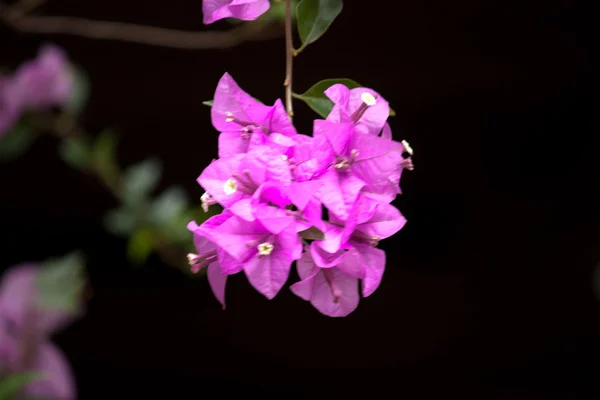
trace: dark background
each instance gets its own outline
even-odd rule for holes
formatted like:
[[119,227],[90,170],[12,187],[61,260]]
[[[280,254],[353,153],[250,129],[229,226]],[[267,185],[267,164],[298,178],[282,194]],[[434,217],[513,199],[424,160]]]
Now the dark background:
[[[598,398],[600,391],[600,306],[594,296],[592,273],[600,258],[598,231],[600,224],[597,120],[593,119],[589,25],[573,1],[524,2],[513,0],[406,1],[374,2],[346,0],[344,11],[326,35],[295,60],[295,88],[300,93],[321,78],[350,77],[384,94],[398,114],[390,121],[396,139],[408,139],[415,151],[415,171],[403,174],[403,194],[395,203],[410,221],[398,235],[382,243],[389,260],[381,288],[346,319],[328,319],[284,288],[273,301],[267,301],[239,274],[228,281],[226,312],[220,309],[205,280],[192,280],[152,258],[146,267],[136,270],[125,261],[125,242],[104,232],[100,223],[103,212],[117,204],[98,182],[69,169],[57,156],[55,139],[43,136],[23,158],[1,165],[0,225],[4,233],[0,261],[3,268],[24,260],[40,260],[79,248],[87,253],[93,294],[86,317],[55,338],[75,368],[81,398],[205,398],[237,396],[271,398],[433,398],[458,396],[488,399]],[[63,47],[91,76],[93,96],[81,122],[94,133],[109,125],[121,131],[119,161],[126,166],[154,153],[163,159],[167,173],[161,185],[184,184],[195,200],[203,193],[194,180],[217,152],[217,135],[210,123],[209,109],[200,103],[211,98],[218,79],[227,70],[246,91],[268,103],[283,95],[284,39],[245,44],[229,51],[186,51],[74,37],[21,35],[0,26],[1,59],[9,67],[34,56],[40,43],[50,40]],[[100,1],[52,0],[43,12],[142,23],[189,30],[208,29],[202,25],[201,1]],[[309,132],[314,114],[302,104],[295,105],[299,130]],[[224,21],[210,28],[226,29]]]

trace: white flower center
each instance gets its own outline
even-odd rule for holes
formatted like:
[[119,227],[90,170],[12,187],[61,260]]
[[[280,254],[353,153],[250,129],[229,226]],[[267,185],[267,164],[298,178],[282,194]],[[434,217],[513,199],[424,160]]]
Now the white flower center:
[[225,113],[226,117],[225,121],[229,123],[229,122],[233,122],[234,121],[233,114],[231,112],[227,112]]
[[263,256],[270,255],[273,250],[274,246],[271,244],[266,242],[258,245],[257,247],[259,254]]
[[401,142],[404,147],[405,151],[411,155],[413,155],[413,150],[409,144],[406,140],[404,140]]
[[229,178],[224,184],[224,189],[223,187],[224,192],[226,195],[230,195],[236,192],[238,188],[237,182],[232,178]]
[[366,104],[368,106],[374,106],[377,102],[376,98],[370,93],[366,92],[363,92],[360,97],[362,102]]

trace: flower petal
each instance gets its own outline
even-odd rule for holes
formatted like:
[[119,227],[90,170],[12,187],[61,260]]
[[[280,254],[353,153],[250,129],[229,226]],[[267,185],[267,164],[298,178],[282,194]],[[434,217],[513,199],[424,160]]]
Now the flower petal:
[[294,137],[297,133],[297,132],[291,121],[281,100],[277,99],[268,116],[266,121],[263,124],[267,129],[270,134],[274,133],[278,133],[290,137]]
[[362,287],[363,297],[368,297],[377,289],[380,284],[385,268],[386,257],[384,251],[366,244],[359,243],[361,244],[355,244],[356,249],[359,251],[363,260],[363,265],[365,269],[365,275],[362,281]]
[[402,229],[406,223],[406,219],[397,208],[390,204],[381,202],[376,205],[374,214],[369,220],[361,224],[356,229],[368,237],[376,237],[383,239],[390,237]]
[[[258,126],[263,122],[270,112],[271,108],[260,103],[247,93],[243,91],[229,74],[225,73],[219,81],[215,92],[211,109],[211,117],[213,125],[219,132],[228,131],[235,131],[242,127],[239,123],[234,121],[228,122],[232,116],[237,121]],[[211,22],[223,18],[233,16],[231,8],[226,5],[230,2],[223,0],[204,0],[203,5],[205,24],[208,17]],[[268,0],[260,0],[256,3],[266,3],[268,8]]]
[[314,278],[319,271],[319,270],[315,265],[309,253],[305,251],[302,256],[296,263],[296,269],[301,280],[290,286],[291,291],[296,295],[306,301],[310,301],[312,294],[312,290],[314,282]]
[[248,260],[244,266],[244,270],[249,281],[254,288],[269,299],[274,298],[286,282],[291,268],[292,260],[287,257],[282,249],[275,247],[271,254],[263,256],[256,255]]
[[356,201],[360,191],[365,186],[365,182],[350,173],[340,172],[334,169],[330,169],[318,179],[324,183],[318,195],[321,201],[331,213],[343,220],[347,219],[350,211]]
[[223,273],[220,266],[218,262],[212,262],[208,267],[207,272],[207,276],[211,289],[213,293],[224,309],[225,309],[225,290],[227,278],[227,275]]
[[45,343],[40,346],[38,354],[33,370],[41,373],[42,377],[34,381],[25,387],[24,391],[28,396],[66,400],[74,400],[76,397],[76,388],[71,369],[60,350],[51,343]]
[[325,315],[332,317],[343,317],[348,315],[357,308],[359,303],[358,284],[358,279],[348,276],[336,268],[330,269],[333,282],[339,291],[341,296],[335,303],[332,291],[331,282],[328,282],[322,269],[315,277],[312,291],[311,304],[320,312]]
[[208,166],[204,170],[197,180],[200,185],[219,203],[224,207],[229,207],[246,195],[238,190],[233,193],[225,193],[225,184],[233,175],[239,171],[241,160],[245,156],[241,154],[232,157],[215,160]]
[[240,131],[224,131],[219,135],[218,140],[218,154],[220,158],[225,158],[233,156],[237,154],[242,154],[247,152],[249,147],[249,139],[243,139]]

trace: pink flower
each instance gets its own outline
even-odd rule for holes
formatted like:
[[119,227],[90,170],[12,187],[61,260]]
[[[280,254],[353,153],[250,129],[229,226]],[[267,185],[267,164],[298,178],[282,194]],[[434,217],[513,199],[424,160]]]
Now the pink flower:
[[68,400],[76,398],[76,390],[72,372],[70,367],[59,349],[50,342],[50,335],[55,331],[65,326],[73,316],[61,311],[46,307],[41,303],[40,294],[36,283],[39,269],[34,265],[21,265],[12,268],[4,273],[0,289],[0,362],[9,373],[36,371],[42,374],[41,378],[27,385],[24,389],[24,394],[35,397],[52,398]]
[[220,225],[214,228],[206,226],[206,222],[199,227],[200,232],[230,255],[234,259],[243,265],[243,269],[250,283],[267,298],[272,299],[285,283],[288,277],[292,262],[300,258],[301,252],[301,242],[296,232],[292,219],[288,219],[288,224],[275,223],[270,224],[268,228],[258,220],[248,221],[236,216],[228,219]]
[[281,100],[277,100],[273,106],[267,106],[260,103],[240,88],[229,74],[225,73],[218,83],[214,96],[211,114],[213,126],[221,133],[219,137],[219,157],[226,157],[245,152],[254,145],[263,145],[268,141],[268,137],[273,136],[271,140],[285,147],[293,146],[293,141],[286,143],[281,141],[293,139],[297,134],[286,112]]
[[64,104],[68,100],[71,95],[74,83],[71,69],[67,59],[63,51],[55,46],[47,45],[42,47],[36,59],[27,62],[20,66],[12,79],[22,101],[23,106],[27,109],[41,109]]
[[[211,112],[213,125],[219,132],[219,158],[208,165],[198,178],[198,183],[207,191],[202,197],[202,208],[218,203],[226,209],[222,214],[211,218],[201,225],[190,223],[189,227],[194,233],[198,254],[190,254],[190,262],[195,270],[208,265],[209,282],[214,293],[224,306],[225,276],[244,271],[251,285],[269,299],[275,297],[288,279],[291,266],[295,261],[301,280],[292,286],[291,290],[326,315],[338,317],[347,315],[357,307],[359,300],[359,281],[362,281],[362,297],[370,296],[379,287],[385,268],[386,254],[376,247],[380,241],[398,232],[407,221],[390,202],[401,192],[399,186],[401,171],[412,168],[412,150],[407,142],[394,142],[388,120],[389,110],[388,103],[372,90],[364,88],[350,90],[342,85],[334,85],[325,92],[336,104],[326,120],[315,120],[312,137],[297,133],[279,100],[271,107],[261,104],[241,89],[229,75],[225,74],[217,87]],[[328,214],[328,221],[323,220],[324,208]]]
[[333,317],[342,317],[346,316],[356,309],[359,303],[358,280],[362,275],[360,269],[356,269],[357,253],[346,252],[335,258],[331,265],[325,266],[320,266],[316,264],[310,252],[304,252],[296,267],[301,280],[290,287],[293,293],[312,304],[322,314]]
[[242,20],[255,20],[269,9],[270,5],[269,0],[203,0],[203,12],[204,16],[203,20],[205,24],[210,24],[218,20],[225,18],[234,18]]
[[[198,254],[188,254],[188,260],[193,273],[198,273],[203,267],[208,267],[207,273],[209,284],[213,293],[225,310],[225,291],[227,276],[242,271],[242,265],[234,259],[225,251],[203,235],[202,231],[196,223],[192,221],[188,225],[188,229],[194,233],[194,244]],[[227,211],[214,217],[204,222],[204,229],[213,229],[228,220],[233,215]]]
[[375,135],[379,135],[383,128],[389,116],[390,111],[388,102],[373,90],[366,88],[361,88],[349,89],[345,86],[341,84],[334,84],[324,92],[334,103],[334,107],[327,118],[328,121],[337,122],[351,122],[355,124],[359,132]]

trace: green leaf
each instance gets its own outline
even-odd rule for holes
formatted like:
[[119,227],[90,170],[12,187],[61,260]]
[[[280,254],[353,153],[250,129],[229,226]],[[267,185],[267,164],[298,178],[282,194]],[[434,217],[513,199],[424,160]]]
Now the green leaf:
[[[364,86],[353,80],[346,78],[333,78],[322,80],[315,84],[303,94],[293,94],[294,98],[304,101],[310,108],[322,117],[326,118],[332,110],[334,104],[323,92],[335,84],[342,84],[351,89],[362,87]],[[395,116],[396,114],[394,110],[390,108],[390,116]]]
[[136,218],[129,210],[123,209],[115,209],[107,212],[103,219],[103,222],[106,229],[111,233],[118,236],[126,236],[132,233],[136,226]]
[[86,281],[84,270],[84,257],[78,252],[73,252],[63,257],[50,259],[45,262],[37,278],[37,281],[40,294],[39,299],[39,306],[43,308],[48,308],[73,313],[79,310]]
[[71,66],[73,81],[73,87],[70,98],[65,106],[65,110],[74,115],[79,115],[89,100],[90,92],[90,85],[88,76],[81,67],[75,66]]
[[296,11],[298,30],[301,39],[303,43],[298,52],[302,51],[306,46],[314,42],[325,33],[337,16],[341,13],[343,6],[342,0],[302,0],[298,5]]
[[162,171],[162,165],[159,159],[155,158],[150,158],[138,164],[131,166],[125,171],[123,179],[123,194],[125,203],[131,207],[138,207],[146,200],[148,196],[157,186],[161,177]]
[[134,233],[130,238],[128,243],[127,252],[128,259],[134,264],[138,266],[144,264],[153,250],[154,238],[152,230],[148,228],[141,228]]
[[91,151],[91,161],[93,164],[95,169],[106,184],[107,183],[112,188],[118,180],[119,172],[116,160],[116,154],[117,138],[115,134],[109,130],[104,130],[96,138]]
[[89,165],[91,151],[91,147],[88,139],[84,137],[72,137],[63,140],[60,145],[59,149],[59,153],[62,159],[73,168],[80,169],[86,169]]
[[13,374],[0,378],[0,400],[6,400],[10,399],[22,389],[27,385],[38,379],[43,375],[37,372],[27,372],[25,373]]
[[345,78],[337,78],[332,79],[326,79],[319,82],[314,85],[303,94],[295,94],[294,97],[303,101],[314,111],[322,117],[325,118],[329,115],[333,107],[333,103],[324,93],[324,91],[334,84],[342,84],[346,86],[350,89],[361,87],[361,85],[355,81]]
[[285,20],[285,0],[274,0],[276,1],[271,1],[271,5],[267,12],[261,15],[258,19],[258,21],[270,22],[275,21],[279,21],[283,23]]
[[160,226],[168,224],[171,219],[183,212],[188,203],[188,200],[185,192],[183,188],[176,186],[169,188],[159,195],[151,204],[149,212],[150,220],[154,223]]
[[11,132],[0,138],[0,160],[11,160],[16,158],[26,152],[33,143],[37,136],[36,132],[28,125],[21,121],[21,122],[16,125]]
[[323,232],[317,228],[313,226],[303,231],[299,232],[299,236],[304,239],[309,240],[324,240],[325,236]]

